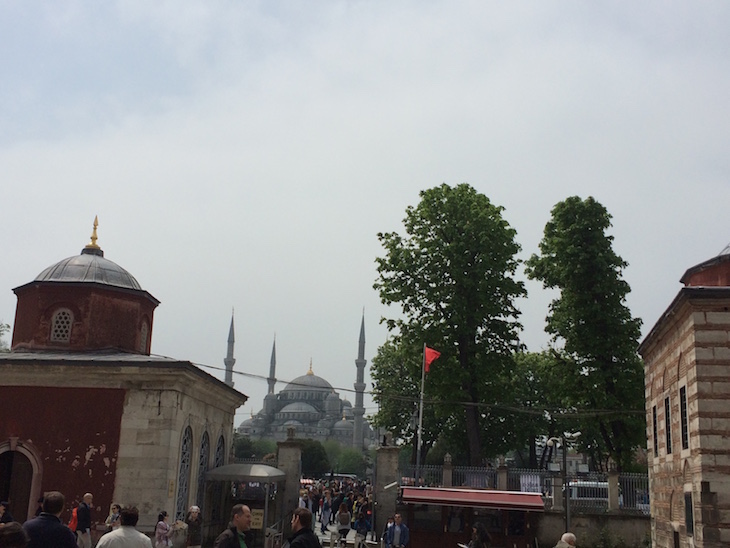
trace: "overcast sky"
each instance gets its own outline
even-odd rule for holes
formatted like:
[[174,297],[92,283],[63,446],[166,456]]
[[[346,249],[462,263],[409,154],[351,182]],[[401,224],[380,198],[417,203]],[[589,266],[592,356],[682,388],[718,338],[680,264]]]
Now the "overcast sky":
[[[0,0],[0,214],[3,230],[3,267],[0,271],[0,320],[13,323],[16,301],[11,289],[29,282],[47,266],[79,252],[89,239],[95,214],[99,216],[99,243],[108,258],[130,271],[161,303],[154,318],[152,352],[222,368],[232,307],[236,318],[236,372],[266,376],[275,334],[280,379],[291,380],[312,368],[338,388],[352,389],[361,315],[365,310],[368,364],[388,335],[378,319],[399,313],[381,305],[373,286],[380,231],[401,231],[406,206],[418,204],[418,191],[441,184],[469,183],[505,209],[504,218],[516,229],[523,259],[535,253],[553,205],[571,195],[593,196],[613,214],[614,249],[630,264],[624,274],[632,289],[628,304],[648,332],[680,288],[679,279],[687,268],[718,254],[729,242],[730,4],[723,2],[667,2],[307,1],[35,2]],[[521,304],[525,343],[533,352],[545,347],[544,319],[551,296],[532,281]],[[238,412],[237,423],[262,407],[266,381],[235,375],[235,385],[251,398]]]

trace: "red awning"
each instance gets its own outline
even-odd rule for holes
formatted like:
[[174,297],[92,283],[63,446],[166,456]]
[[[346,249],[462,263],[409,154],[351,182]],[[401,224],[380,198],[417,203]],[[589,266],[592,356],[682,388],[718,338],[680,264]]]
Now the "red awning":
[[541,493],[471,489],[418,487],[403,486],[402,491],[402,501],[407,504],[423,504],[451,506],[510,509],[536,511],[544,511],[544,504]]

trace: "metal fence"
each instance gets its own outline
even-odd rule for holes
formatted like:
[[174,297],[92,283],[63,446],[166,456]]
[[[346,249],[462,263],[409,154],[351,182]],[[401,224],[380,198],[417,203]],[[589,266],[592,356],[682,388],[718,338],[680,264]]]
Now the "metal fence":
[[570,493],[571,508],[576,511],[603,512],[608,510],[609,489],[608,484],[608,475],[603,473],[589,473],[568,478],[568,482]]
[[[594,472],[569,476],[568,481],[570,496],[571,510],[577,512],[598,513],[607,512],[609,504],[609,474]],[[546,509],[553,508],[553,483],[556,473],[544,470],[511,468],[507,472],[507,491],[537,492],[542,494]],[[619,510],[625,513],[649,515],[649,484],[647,474],[625,474],[618,475]],[[454,466],[452,473],[452,486],[459,487],[498,489],[498,470],[490,468]],[[443,466],[421,466],[420,470],[421,486],[443,486]],[[398,475],[400,485],[416,485],[414,465],[406,465],[399,470]]]
[[619,486],[620,498],[619,502],[622,510],[627,512],[645,515],[649,515],[649,486],[648,475],[644,474],[628,473],[619,475]]
[[[443,466],[439,465],[425,465],[420,467],[418,473],[421,479],[418,485],[425,486],[443,486]],[[398,474],[398,480],[400,485],[416,485],[416,467],[413,465],[402,466]]]
[[475,488],[486,488],[497,489],[497,470],[493,468],[454,466],[452,474],[452,486],[461,486]]

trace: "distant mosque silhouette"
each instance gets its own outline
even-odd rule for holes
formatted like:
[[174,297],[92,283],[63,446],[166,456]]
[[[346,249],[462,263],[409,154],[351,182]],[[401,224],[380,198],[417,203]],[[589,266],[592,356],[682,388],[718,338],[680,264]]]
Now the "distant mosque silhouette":
[[[268,379],[268,393],[264,399],[263,409],[246,420],[238,427],[237,432],[253,440],[270,439],[281,441],[287,439],[287,430],[293,426],[297,437],[319,441],[334,440],[345,446],[363,450],[376,443],[376,434],[364,418],[363,394],[366,386],[364,382],[365,358],[365,328],[363,315],[361,324],[358,348],[358,356],[356,360],[355,405],[338,395],[330,382],[314,374],[311,361],[307,372],[288,383],[284,389],[275,395],[276,340],[273,344]],[[234,326],[232,317],[228,343],[228,355],[224,362],[226,366],[226,382],[232,385],[232,368],[235,361],[233,357]]]

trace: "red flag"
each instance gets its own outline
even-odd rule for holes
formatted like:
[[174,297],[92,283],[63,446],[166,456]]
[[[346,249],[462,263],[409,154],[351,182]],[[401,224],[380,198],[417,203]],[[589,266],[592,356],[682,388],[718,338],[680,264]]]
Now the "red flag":
[[425,371],[429,373],[430,364],[435,360],[440,357],[441,353],[431,348],[424,346],[425,355],[424,359],[425,365]]

